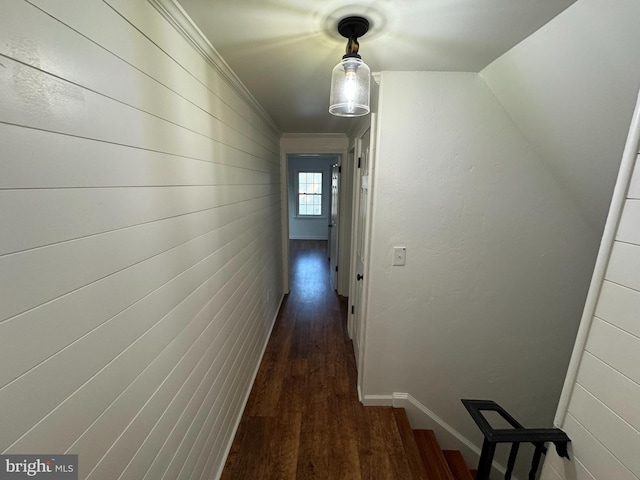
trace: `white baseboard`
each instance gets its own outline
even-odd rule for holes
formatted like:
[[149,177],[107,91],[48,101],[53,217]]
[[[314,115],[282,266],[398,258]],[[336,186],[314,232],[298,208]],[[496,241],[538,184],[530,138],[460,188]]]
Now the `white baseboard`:
[[361,390],[360,385],[357,385],[357,390],[358,398],[361,403],[366,406],[367,404],[366,402],[365,404],[365,400],[363,397]]
[[[467,465],[471,468],[475,468],[478,464],[482,448],[476,445],[446,422],[436,414],[408,393],[395,392],[390,395],[362,395],[358,387],[359,398],[364,406],[392,406],[398,408],[405,408],[412,429],[422,429],[433,430],[439,443],[443,449],[460,451]],[[506,468],[494,460],[491,476],[493,478],[504,478]],[[518,480],[514,475],[512,480]]]

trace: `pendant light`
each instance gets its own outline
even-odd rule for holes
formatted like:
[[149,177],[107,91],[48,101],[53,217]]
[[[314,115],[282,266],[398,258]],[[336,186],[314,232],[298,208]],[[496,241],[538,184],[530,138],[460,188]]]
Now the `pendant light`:
[[370,91],[370,69],[362,60],[358,53],[359,45],[357,39],[365,34],[369,28],[369,23],[365,18],[353,16],[342,19],[338,25],[338,32],[348,40],[346,52],[341,61],[334,67],[332,75],[329,112],[335,116],[350,117],[362,116],[369,113]]

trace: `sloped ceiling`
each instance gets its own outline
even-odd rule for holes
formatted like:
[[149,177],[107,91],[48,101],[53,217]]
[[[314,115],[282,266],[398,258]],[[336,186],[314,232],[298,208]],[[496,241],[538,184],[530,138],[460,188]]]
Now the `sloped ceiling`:
[[182,7],[272,118],[283,133],[345,133],[353,119],[334,118],[327,112],[331,70],[342,56],[346,42],[336,31],[338,20],[350,15],[362,15],[371,22],[370,31],[360,39],[360,53],[373,71],[394,70],[467,71],[476,73],[570,6],[575,0],[359,0],[352,2],[307,0],[178,0]]

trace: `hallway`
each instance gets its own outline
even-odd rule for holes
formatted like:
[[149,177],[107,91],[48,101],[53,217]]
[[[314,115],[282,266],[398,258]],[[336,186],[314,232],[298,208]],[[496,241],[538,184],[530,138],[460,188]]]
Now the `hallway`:
[[326,241],[291,241],[291,292],[285,300],[275,325],[221,479],[401,479],[412,478],[391,407],[363,407],[357,399],[355,362],[352,346],[346,331],[347,306],[336,294],[331,286],[326,251]]

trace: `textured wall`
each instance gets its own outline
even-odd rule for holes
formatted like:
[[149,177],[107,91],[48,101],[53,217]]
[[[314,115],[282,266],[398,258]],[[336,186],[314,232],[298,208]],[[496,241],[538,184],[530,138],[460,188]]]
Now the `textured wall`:
[[210,478],[221,467],[282,294],[281,259],[279,142],[276,131],[232,82],[193,48],[147,1],[13,1],[3,3],[0,19],[0,140],[2,147],[0,179],[0,451],[11,453],[77,453],[80,457],[80,478],[106,479]]
[[485,68],[481,75],[498,99],[567,192],[592,227],[594,238],[599,240],[603,229],[640,81],[640,51],[634,47],[640,43],[640,32],[636,20],[640,15],[640,3],[636,0],[579,0],[549,23]]
[[[374,167],[369,298],[363,390],[365,397],[407,392],[456,431],[480,445],[479,433],[460,403],[460,398],[491,398],[502,404],[526,425],[550,425],[565,374],[591,272],[595,246],[584,240],[590,228],[477,74],[462,73],[383,72],[380,90],[378,149]],[[406,267],[392,266],[392,247],[406,246]]]

